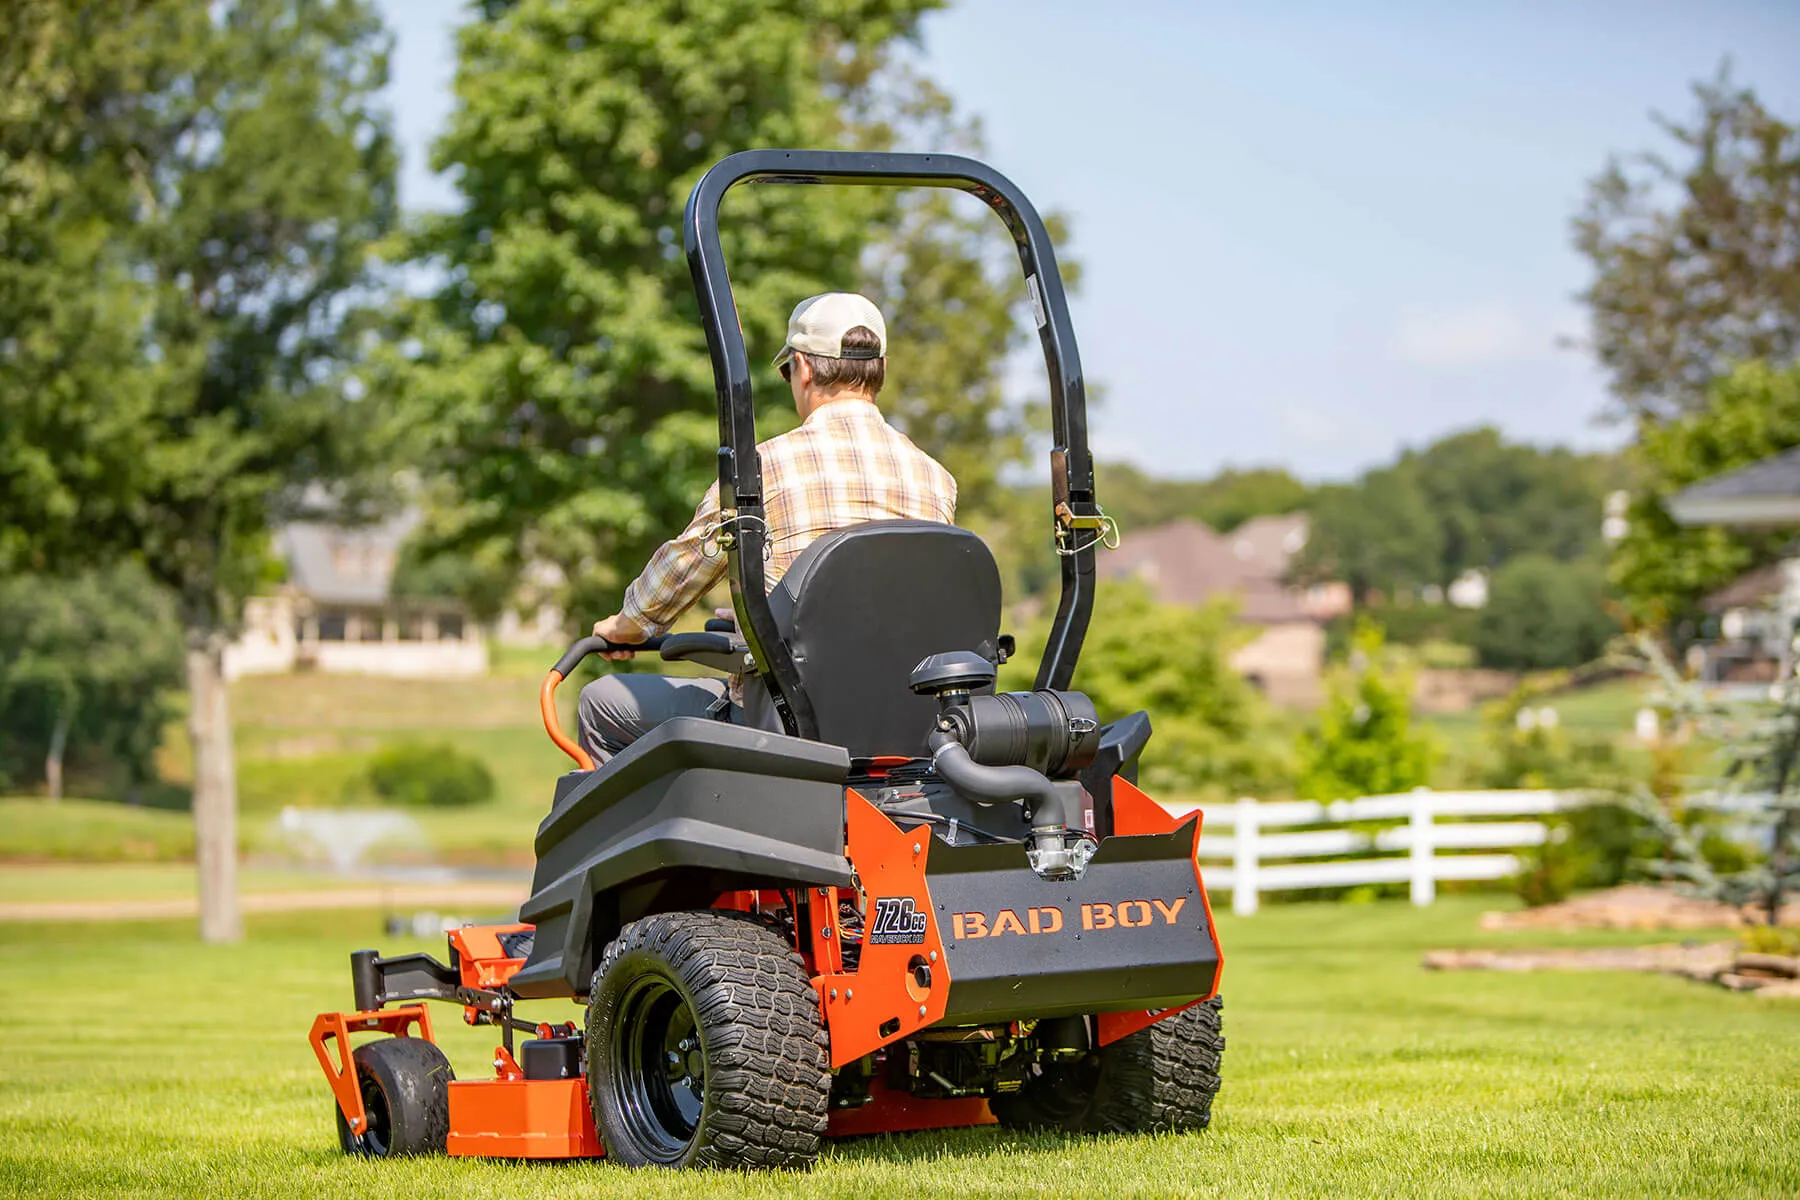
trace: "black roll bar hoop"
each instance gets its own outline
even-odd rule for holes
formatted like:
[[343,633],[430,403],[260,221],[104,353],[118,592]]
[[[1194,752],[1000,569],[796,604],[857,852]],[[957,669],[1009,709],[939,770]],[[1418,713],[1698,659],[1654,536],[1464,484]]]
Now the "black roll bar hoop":
[[815,740],[819,727],[790,652],[776,630],[768,601],[763,558],[766,532],[749,363],[720,240],[718,216],[723,195],[739,182],[954,188],[978,197],[999,215],[1012,237],[1021,261],[1049,375],[1053,443],[1051,454],[1053,514],[1061,557],[1061,594],[1049,640],[1037,672],[1035,688],[1068,689],[1091,615],[1094,585],[1094,544],[1098,535],[1092,463],[1088,445],[1084,383],[1065,294],[1050,238],[1032,204],[1012,182],[982,162],[948,155],[769,149],[735,152],[710,168],[691,192],[684,215],[684,242],[714,372],[720,424],[719,472],[722,546],[728,552],[733,600],[739,626],[788,733]]

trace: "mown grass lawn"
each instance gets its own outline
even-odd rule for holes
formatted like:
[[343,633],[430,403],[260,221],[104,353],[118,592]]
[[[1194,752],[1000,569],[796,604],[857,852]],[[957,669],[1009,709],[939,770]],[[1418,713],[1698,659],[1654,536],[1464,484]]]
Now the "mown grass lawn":
[[[1458,896],[1422,912],[1399,904],[1274,907],[1249,920],[1220,919],[1227,952],[1227,1078],[1213,1130],[1200,1135],[1097,1139],[1012,1136],[990,1129],[837,1144],[810,1175],[766,1177],[629,1173],[604,1163],[537,1165],[444,1159],[380,1163],[345,1161],[335,1150],[327,1092],[303,1039],[313,1013],[348,1002],[347,951],[363,946],[402,947],[380,939],[374,914],[259,919],[243,947],[200,948],[185,925],[51,926],[0,930],[0,971],[13,1001],[0,1031],[0,1195],[301,1196],[384,1197],[1037,1195],[1643,1195],[1795,1196],[1800,1184],[1800,1003],[1754,999],[1671,979],[1622,975],[1429,974],[1418,967],[1421,952],[1435,946],[1571,942],[1571,937],[1478,934],[1474,916],[1490,901]],[[438,1026],[459,1074],[483,1075],[491,1033],[465,1029],[446,1008]],[[545,1004],[546,1018],[565,1019],[569,1005]]]

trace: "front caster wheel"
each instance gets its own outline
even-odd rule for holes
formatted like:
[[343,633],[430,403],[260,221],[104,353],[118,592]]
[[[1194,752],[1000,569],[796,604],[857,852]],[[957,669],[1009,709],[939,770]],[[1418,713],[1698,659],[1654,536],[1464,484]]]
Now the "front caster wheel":
[[831,1078],[818,1000],[798,956],[779,934],[744,914],[706,911],[660,914],[626,925],[603,954],[590,991],[586,1036],[590,1094],[597,1130],[611,1160],[630,1166],[761,1168],[804,1168],[816,1159],[825,1127]]
[[448,1084],[455,1076],[443,1052],[433,1042],[411,1036],[382,1038],[357,1047],[351,1056],[369,1126],[360,1140],[353,1134],[342,1110],[334,1105],[340,1144],[346,1154],[385,1157],[445,1152],[448,1127]]

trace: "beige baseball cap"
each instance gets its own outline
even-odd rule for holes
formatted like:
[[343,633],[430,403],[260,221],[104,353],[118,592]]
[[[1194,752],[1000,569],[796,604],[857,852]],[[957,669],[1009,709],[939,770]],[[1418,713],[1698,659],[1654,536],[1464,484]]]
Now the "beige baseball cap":
[[[790,317],[786,342],[772,363],[778,369],[787,364],[796,352],[832,358],[857,357],[884,357],[886,352],[885,322],[878,307],[865,296],[853,293],[833,292],[810,297],[796,306]],[[876,354],[846,355],[843,350],[844,335],[858,326],[866,327],[876,335],[878,345]]]

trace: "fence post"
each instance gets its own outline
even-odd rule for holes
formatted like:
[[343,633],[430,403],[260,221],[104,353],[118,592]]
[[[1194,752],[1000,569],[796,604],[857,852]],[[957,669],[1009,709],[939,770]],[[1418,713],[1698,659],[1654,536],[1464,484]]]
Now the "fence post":
[[1235,915],[1246,916],[1255,914],[1259,903],[1257,874],[1258,858],[1258,801],[1247,797],[1239,799],[1235,808],[1233,880],[1233,911]]
[[1415,788],[1411,797],[1410,831],[1411,901],[1416,906],[1428,906],[1435,900],[1434,852],[1434,822],[1433,795],[1427,788]]

